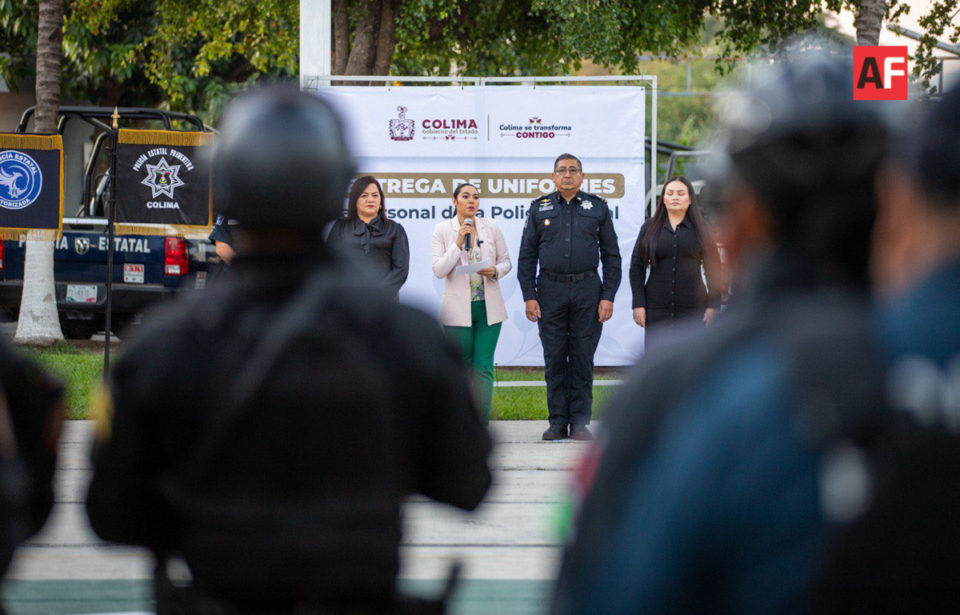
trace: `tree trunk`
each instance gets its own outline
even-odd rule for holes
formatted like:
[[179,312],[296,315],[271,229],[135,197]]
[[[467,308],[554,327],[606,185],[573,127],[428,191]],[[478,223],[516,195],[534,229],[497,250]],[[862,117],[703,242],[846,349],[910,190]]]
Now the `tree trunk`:
[[376,54],[372,72],[373,75],[387,75],[391,66],[395,43],[396,16],[399,6],[399,0],[382,0],[381,7],[380,23],[378,31]]
[[349,26],[346,5],[346,0],[333,0],[332,6],[333,18],[333,49],[332,74],[343,74],[346,68],[349,52]]
[[[18,344],[47,345],[63,339],[59,321],[55,295],[54,274],[54,241],[26,241],[22,296],[18,322],[14,340]],[[56,133],[57,121],[60,95],[62,48],[63,0],[40,0],[37,45],[35,130],[39,133]]]
[[886,0],[860,0],[860,6],[856,20],[857,40],[857,45],[874,46],[879,45],[879,39],[881,28],[885,13],[886,5]]
[[36,101],[35,130],[39,133],[55,133],[57,129],[57,120],[60,98],[62,47],[63,4],[58,0],[41,0],[39,4],[39,17],[37,41],[36,86]]
[[376,30],[380,17],[380,0],[363,0],[360,15],[355,28],[352,45],[344,74],[349,75],[361,75],[368,74],[372,70],[376,49]]

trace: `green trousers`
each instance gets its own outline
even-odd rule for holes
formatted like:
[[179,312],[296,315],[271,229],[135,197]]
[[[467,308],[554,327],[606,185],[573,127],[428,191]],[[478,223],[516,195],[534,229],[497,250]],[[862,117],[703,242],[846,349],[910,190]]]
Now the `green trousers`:
[[472,367],[477,389],[479,406],[484,424],[488,423],[492,398],[494,373],[493,368],[494,354],[501,328],[501,322],[488,326],[485,301],[472,301],[471,306],[472,327],[444,326],[447,334],[461,349],[468,365]]

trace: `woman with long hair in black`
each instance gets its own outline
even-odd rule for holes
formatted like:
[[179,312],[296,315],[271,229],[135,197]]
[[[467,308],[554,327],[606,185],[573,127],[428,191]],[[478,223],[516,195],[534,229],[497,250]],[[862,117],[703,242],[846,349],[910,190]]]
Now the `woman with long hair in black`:
[[348,254],[359,255],[378,279],[388,294],[396,298],[401,287],[407,279],[409,266],[409,247],[407,237],[402,225],[387,218],[383,192],[380,183],[372,176],[363,176],[355,180],[350,190],[346,217],[339,219],[333,224],[327,237],[327,244],[341,249]]
[[719,252],[701,215],[693,185],[686,177],[679,176],[670,179],[664,184],[654,215],[641,227],[632,257],[629,273],[633,299],[633,314],[635,322],[646,329],[645,344],[648,348],[651,336],[656,336],[681,319],[698,318],[708,324],[718,313],[720,302]]

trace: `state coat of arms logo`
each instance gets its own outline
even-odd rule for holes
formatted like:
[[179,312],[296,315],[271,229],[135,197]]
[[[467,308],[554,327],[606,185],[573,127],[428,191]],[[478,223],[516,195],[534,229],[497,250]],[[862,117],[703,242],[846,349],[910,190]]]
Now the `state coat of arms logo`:
[[389,132],[391,140],[400,141],[409,141],[414,138],[415,130],[415,124],[414,120],[406,118],[407,107],[402,106],[397,106],[398,118],[389,120]]

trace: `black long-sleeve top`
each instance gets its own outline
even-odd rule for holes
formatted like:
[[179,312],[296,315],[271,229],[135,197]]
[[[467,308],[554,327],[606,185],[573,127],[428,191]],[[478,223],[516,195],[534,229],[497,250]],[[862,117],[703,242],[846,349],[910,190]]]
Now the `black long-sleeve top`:
[[523,233],[518,260],[518,277],[524,301],[537,299],[536,282],[538,260],[541,270],[561,274],[576,274],[596,270],[599,264],[603,264],[601,300],[613,300],[621,280],[621,260],[617,238],[609,208],[604,199],[581,191],[567,204],[556,190],[549,195],[536,199],[531,203]]
[[[647,309],[648,317],[677,318],[688,316],[708,308],[718,308],[720,304],[720,289],[716,271],[709,261],[705,261],[704,252],[697,229],[686,216],[675,230],[667,219],[658,237],[655,253],[655,262],[647,279],[647,268],[642,261],[641,254],[642,239],[650,221],[642,226],[632,255],[629,273],[634,308],[642,307]],[[716,245],[707,247],[714,251],[712,263],[720,263]],[[706,275],[706,285],[704,285],[702,270]]]
[[396,296],[408,277],[409,265],[409,247],[406,233],[400,224],[391,220],[385,220],[377,216],[367,223],[358,218],[350,219],[340,219],[333,224],[327,239],[327,245],[337,246],[348,255],[359,255],[375,277],[381,280],[383,286],[390,296]]

